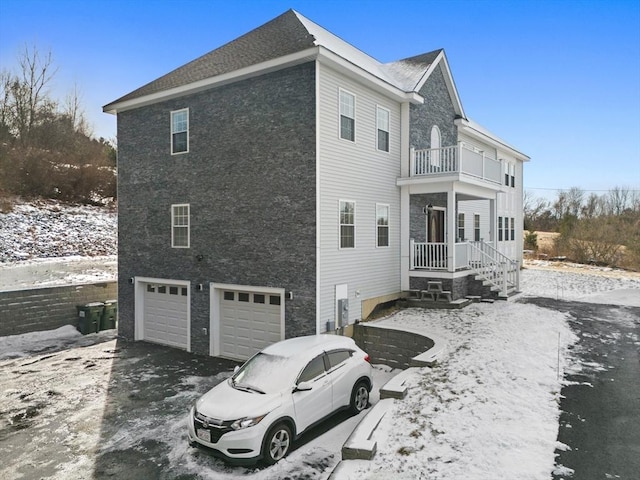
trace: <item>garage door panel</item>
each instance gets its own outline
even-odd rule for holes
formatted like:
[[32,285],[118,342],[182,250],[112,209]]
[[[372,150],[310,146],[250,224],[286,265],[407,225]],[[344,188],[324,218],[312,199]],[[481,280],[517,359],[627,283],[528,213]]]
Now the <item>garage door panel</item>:
[[184,285],[173,285],[169,284],[147,284],[144,291],[143,332],[144,340],[150,341],[188,350],[188,338],[189,334],[188,323],[188,311],[189,307],[187,289]]
[[246,292],[225,290],[221,293],[220,310],[220,348],[222,356],[228,356],[233,358],[246,359],[267,346],[281,340],[281,315],[280,296],[264,292]]

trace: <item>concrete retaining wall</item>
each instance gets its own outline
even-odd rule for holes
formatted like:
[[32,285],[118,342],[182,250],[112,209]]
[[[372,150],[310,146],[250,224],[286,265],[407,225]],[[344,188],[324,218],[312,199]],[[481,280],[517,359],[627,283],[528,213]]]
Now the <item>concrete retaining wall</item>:
[[107,300],[117,299],[117,282],[106,282],[102,283],[38,288],[0,292],[0,336],[15,335],[37,331],[50,330],[66,325],[78,326],[78,313],[76,309],[76,305],[83,305],[93,302],[103,302]]
[[412,358],[432,348],[434,344],[433,340],[421,335],[414,333],[405,331],[382,328],[360,323],[354,326],[353,337],[357,345],[369,354],[372,363],[385,364],[394,368],[404,369],[409,367]]

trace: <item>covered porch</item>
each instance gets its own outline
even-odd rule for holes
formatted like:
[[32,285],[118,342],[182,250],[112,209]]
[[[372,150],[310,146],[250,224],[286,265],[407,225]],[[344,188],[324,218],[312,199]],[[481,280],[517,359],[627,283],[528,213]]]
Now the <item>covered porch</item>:
[[454,293],[454,298],[464,298],[472,288],[468,285],[473,281],[479,281],[504,297],[519,289],[519,263],[500,252],[497,240],[497,198],[501,191],[502,186],[498,178],[489,180],[475,176],[468,180],[458,176],[459,172],[450,177],[451,172],[440,172],[437,179],[427,174],[397,180],[402,192],[402,242],[401,249],[403,273],[402,288],[407,291],[418,288],[427,281],[437,279],[446,282]]

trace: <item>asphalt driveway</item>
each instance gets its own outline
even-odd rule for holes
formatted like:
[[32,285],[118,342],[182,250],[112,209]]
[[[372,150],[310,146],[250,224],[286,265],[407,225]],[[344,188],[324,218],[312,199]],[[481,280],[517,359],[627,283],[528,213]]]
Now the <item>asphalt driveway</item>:
[[569,313],[571,327],[580,339],[573,352],[582,362],[582,370],[566,376],[567,385],[562,389],[561,412],[556,463],[559,467],[554,474],[554,480],[569,478],[585,480],[624,479],[638,478],[640,461],[640,307],[635,307],[559,301],[543,297],[523,300],[543,307]]
[[[272,478],[326,478],[340,458],[339,449],[361,418],[341,412],[303,435],[287,458],[272,468],[228,466],[208,453],[188,445],[186,431],[187,414],[193,402],[214,385],[227,378],[238,363],[233,361],[190,354],[179,350],[142,342],[129,342],[115,338],[115,330],[75,338],[74,343],[67,343],[22,357],[0,361],[0,478],[32,480],[49,479],[71,480],[102,479],[226,479],[248,476],[257,480]],[[384,382],[394,374],[384,369],[374,375],[374,382]],[[374,403],[377,399],[377,384],[370,400]]]
[[[171,444],[164,435],[181,436],[180,430],[171,431],[172,423],[184,416],[191,400],[232,372],[236,362],[209,357],[195,356],[178,350],[140,342],[128,342],[114,338],[103,333],[82,337],[84,346],[45,351],[33,356],[0,362],[2,373],[0,381],[0,458],[0,477],[29,479],[54,478],[180,478],[171,475],[167,457]],[[163,438],[156,439],[145,437],[145,431],[155,431]]]

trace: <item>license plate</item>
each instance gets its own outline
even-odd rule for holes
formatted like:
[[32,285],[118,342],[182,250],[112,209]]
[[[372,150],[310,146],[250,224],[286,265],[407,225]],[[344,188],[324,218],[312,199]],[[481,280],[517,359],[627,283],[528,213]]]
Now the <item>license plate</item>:
[[198,438],[209,443],[211,443],[211,433],[209,430],[203,429],[197,429],[196,433]]

